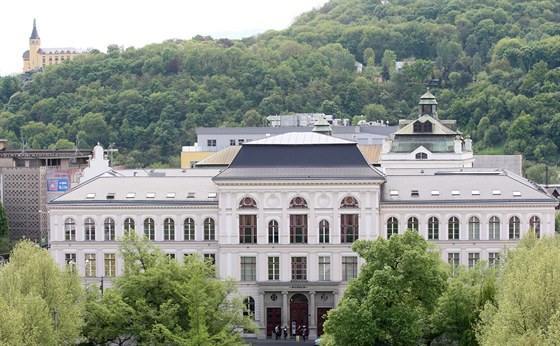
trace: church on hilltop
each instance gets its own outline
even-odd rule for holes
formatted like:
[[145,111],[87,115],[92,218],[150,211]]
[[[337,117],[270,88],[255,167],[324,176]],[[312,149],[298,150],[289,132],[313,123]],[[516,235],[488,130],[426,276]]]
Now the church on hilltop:
[[84,52],[75,48],[70,47],[58,48],[41,48],[41,40],[38,33],[35,20],[34,19],[32,32],[29,41],[29,50],[26,50],[23,54],[23,71],[24,73],[36,70],[40,70],[48,65],[59,64],[67,60],[71,60]]

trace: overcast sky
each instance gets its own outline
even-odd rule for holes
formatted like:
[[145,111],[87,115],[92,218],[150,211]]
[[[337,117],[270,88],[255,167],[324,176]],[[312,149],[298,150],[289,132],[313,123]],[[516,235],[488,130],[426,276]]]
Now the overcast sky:
[[198,34],[211,36],[215,38],[240,38],[271,29],[281,30],[288,27],[298,15],[326,3],[328,0],[162,0],[158,1],[128,0],[61,0],[55,1],[33,0],[8,0],[1,4],[0,35],[0,76],[23,72],[22,53],[29,48],[28,42],[33,26],[33,19],[37,19],[37,26],[42,48],[60,48],[65,47],[84,48],[95,48],[105,52],[108,45],[117,44],[126,47],[133,46],[139,48],[151,43],[157,43],[171,38],[189,39]]

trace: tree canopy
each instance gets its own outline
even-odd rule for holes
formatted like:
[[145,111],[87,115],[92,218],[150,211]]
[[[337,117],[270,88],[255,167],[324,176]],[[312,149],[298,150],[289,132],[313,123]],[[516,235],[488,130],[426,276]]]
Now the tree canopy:
[[480,344],[487,345],[507,344],[512,345],[552,345],[560,343],[560,293],[557,288],[560,284],[560,238],[554,236],[539,240],[532,234],[524,238],[516,249],[508,253],[502,274],[500,278],[495,303],[488,302],[481,314],[481,320],[478,333]]
[[324,326],[326,333],[332,337],[337,345],[407,345],[416,344],[429,330],[429,318],[435,307],[438,299],[446,287],[447,272],[445,265],[440,259],[438,251],[415,231],[408,231],[403,234],[393,236],[387,240],[380,238],[373,241],[360,240],[354,243],[353,250],[365,260],[358,277],[351,281],[336,309],[330,311]]
[[74,268],[61,269],[46,250],[29,241],[21,241],[12,250],[9,262],[0,267],[0,326],[0,345],[75,345],[80,336],[83,323],[84,307],[84,298],[82,286]]
[[197,255],[187,256],[183,264],[164,254],[148,240],[130,232],[123,241],[120,252],[124,260],[124,274],[114,280],[114,287],[105,289],[103,293],[95,288],[89,290],[88,295],[86,323],[84,334],[88,340],[96,344],[105,344],[110,341],[122,344],[132,339],[142,344],[219,345],[244,345],[239,331],[253,328],[252,321],[242,313],[244,306],[242,300],[236,293],[236,284],[232,281],[217,278],[212,264]]
[[[173,165],[182,146],[196,143],[194,128],[201,126],[263,126],[263,117],[274,114],[326,111],[347,119],[360,115],[379,116],[393,124],[399,119],[416,117],[415,108],[428,83],[438,98],[440,119],[457,119],[461,131],[472,138],[476,151],[483,153],[523,154],[528,162],[546,164],[554,170],[559,162],[560,66],[560,4],[553,0],[532,1],[496,0],[465,1],[451,0],[331,0],[323,6],[300,15],[289,28],[239,40],[219,39],[199,35],[190,40],[172,40],[139,48],[122,49],[113,44],[105,55],[97,50],[63,64],[49,66],[23,86],[16,76],[0,77],[0,136],[7,138],[14,148],[19,147],[21,138],[37,147],[46,148],[78,141],[79,148],[91,148],[98,142],[120,148],[115,163],[133,166]],[[403,62],[403,72],[396,72],[395,61]],[[521,125],[528,126],[522,137],[517,137]],[[356,62],[365,66],[360,74],[355,66]],[[556,171],[549,182],[560,181]]]

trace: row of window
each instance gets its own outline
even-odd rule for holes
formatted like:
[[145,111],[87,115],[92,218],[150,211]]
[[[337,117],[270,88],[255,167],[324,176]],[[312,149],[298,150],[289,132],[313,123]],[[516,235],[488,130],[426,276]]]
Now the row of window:
[[[204,232],[203,236],[205,241],[212,241],[216,239],[216,225],[213,218],[206,218],[203,223]],[[163,235],[164,240],[169,241],[175,240],[176,222],[171,218],[165,218],[163,225]],[[115,240],[115,222],[113,218],[109,217],[104,220],[103,226],[104,236],[104,240]],[[95,240],[96,228],[95,221],[91,218],[87,218],[84,222],[84,240],[89,241]],[[191,218],[186,218],[183,222],[183,226],[184,240],[195,240],[195,221]],[[67,218],[64,224],[65,236],[65,240],[70,241],[76,240],[76,224],[73,218]],[[155,223],[154,219],[149,217],[143,220],[143,231],[147,238],[151,240],[155,240]],[[124,231],[136,230],[136,225],[134,219],[130,218],[126,218],[124,222]]]
[[[300,196],[292,198],[289,204],[289,209],[307,209],[309,208],[307,200]],[[352,196],[346,196],[341,200],[340,207],[341,209],[350,208],[359,208],[358,202],[356,198]],[[244,197],[239,204],[239,209],[256,209],[257,205],[256,201],[250,197]]]
[[[448,255],[448,262],[453,268],[457,268],[460,264],[460,252],[449,252]],[[468,252],[468,261],[467,263],[469,268],[475,267],[480,260],[480,252]],[[495,266],[499,264],[500,258],[500,252],[488,252],[488,266]]]
[[[308,222],[308,215],[304,214],[290,215],[289,233],[290,235],[290,243],[295,244],[307,244],[309,231]],[[340,237],[341,243],[351,243],[359,238],[359,218],[358,214],[342,214],[340,217]],[[257,243],[257,215],[239,215],[239,243]],[[318,243],[329,243],[331,234],[329,221],[325,220],[320,220],[318,227]],[[268,243],[273,244],[279,243],[280,234],[278,221],[272,219],[268,224]]]
[[[84,269],[84,275],[87,277],[97,277],[97,253],[84,253],[84,261],[83,265]],[[104,253],[102,258],[103,262],[104,271],[102,276],[109,277],[113,277],[117,275],[116,270],[116,253]],[[77,262],[75,253],[65,253],[65,263],[68,265],[75,265]],[[215,264],[215,254],[203,254],[204,259],[211,262],[213,264]],[[175,254],[168,254],[168,257],[175,258]]]
[[[473,216],[468,219],[468,240],[481,240],[481,227],[480,218]],[[447,224],[447,239],[452,240],[460,240],[460,219],[454,216],[448,219]],[[500,240],[501,226],[500,220],[497,216],[493,216],[489,219],[488,228],[488,240]],[[436,240],[440,239],[440,230],[441,226],[440,221],[437,217],[430,217],[427,226],[427,236],[429,240]],[[518,216],[512,216],[508,221],[508,239],[519,239],[521,230],[521,222]],[[387,238],[399,233],[399,220],[395,217],[389,217],[386,226]],[[540,218],[536,216],[532,216],[529,221],[530,228],[534,231],[537,236],[540,237]],[[419,222],[417,217],[410,217],[407,221],[407,229],[419,231]]]

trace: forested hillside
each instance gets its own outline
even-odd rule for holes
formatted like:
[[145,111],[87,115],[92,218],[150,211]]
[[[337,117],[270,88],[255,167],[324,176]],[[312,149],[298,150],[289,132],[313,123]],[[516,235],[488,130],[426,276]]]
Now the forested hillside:
[[[32,82],[22,87],[18,76],[0,77],[0,137],[8,138],[12,146],[19,147],[22,137],[33,148],[71,147],[78,136],[80,148],[90,148],[97,142],[119,148],[118,163],[131,166],[177,165],[181,145],[193,145],[196,126],[263,126],[265,115],[295,112],[324,112],[348,119],[362,114],[372,120],[386,120],[394,124],[401,118],[416,116],[416,105],[428,82],[439,103],[440,117],[457,119],[462,132],[473,137],[476,153],[522,153],[531,164],[526,173],[535,180],[544,181],[544,163],[555,170],[559,161],[560,133],[560,3],[554,0],[531,1],[511,0],[332,0],[321,8],[301,15],[290,28],[240,40],[215,39],[199,36],[183,41],[171,41],[120,51],[117,45],[110,46],[107,53],[93,53],[35,74]],[[396,72],[395,61],[405,61],[402,73]],[[364,65],[363,72],[357,73],[356,61]]]

